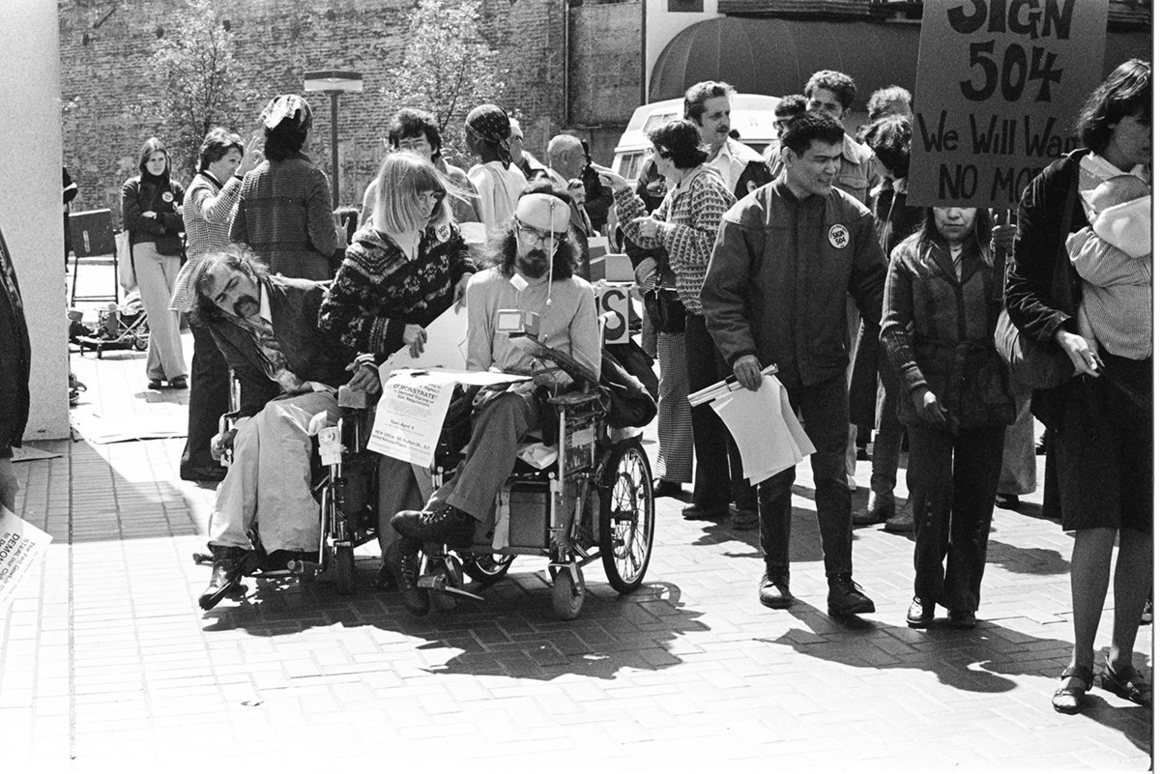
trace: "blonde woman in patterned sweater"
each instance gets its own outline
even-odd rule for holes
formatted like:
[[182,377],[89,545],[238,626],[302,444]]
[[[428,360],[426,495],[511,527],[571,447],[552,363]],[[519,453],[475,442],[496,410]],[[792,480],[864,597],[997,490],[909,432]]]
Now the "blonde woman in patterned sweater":
[[[685,350],[689,392],[694,392],[731,375],[707,330],[701,306],[700,293],[722,216],[737,201],[718,172],[704,163],[708,157],[696,125],[684,119],[667,122],[648,134],[653,146],[652,158],[659,173],[667,179],[669,192],[651,216],[627,180],[607,168],[595,166],[603,184],[613,188],[617,217],[627,237],[643,248],[664,247],[677,278],[677,292],[686,310]],[[751,529],[757,522],[756,494],[741,472],[740,455],[722,422],[707,404],[692,409],[692,425],[696,464],[692,503],[682,511],[686,519],[712,519],[727,516],[731,500],[737,505],[734,527]],[[720,484],[726,481],[732,482],[728,489]]]
[[[406,345],[415,356],[421,353],[428,338],[425,328],[451,306],[463,304],[467,281],[475,270],[466,245],[453,221],[447,196],[451,183],[429,162],[411,153],[395,153],[385,157],[376,180],[378,195],[371,219],[355,234],[336,277],[319,310],[319,324],[323,331],[338,335],[342,342],[360,352],[370,352],[379,363]],[[421,507],[424,497],[409,464],[383,456],[380,466],[379,499],[380,526],[379,537],[383,550],[398,536],[388,521],[397,511]],[[384,585],[388,576],[380,572],[380,586]]]

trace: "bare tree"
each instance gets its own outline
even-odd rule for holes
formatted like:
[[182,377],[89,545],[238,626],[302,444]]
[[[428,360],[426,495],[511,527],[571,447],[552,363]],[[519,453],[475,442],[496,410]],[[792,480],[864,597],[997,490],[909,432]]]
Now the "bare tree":
[[481,36],[480,0],[420,0],[411,18],[401,65],[391,69],[388,76],[389,85],[382,90],[391,112],[406,107],[429,111],[435,116],[444,144],[444,155],[450,162],[464,158],[463,124],[468,112],[478,104],[496,101],[503,90],[507,69],[501,64],[498,52]]
[[174,165],[178,169],[196,170],[197,152],[206,133],[214,126],[235,127],[241,117],[250,113],[258,95],[234,57],[234,36],[217,11],[213,0],[185,0],[186,10],[173,14],[174,26],[166,29],[148,63],[147,69],[160,97],[160,111]]

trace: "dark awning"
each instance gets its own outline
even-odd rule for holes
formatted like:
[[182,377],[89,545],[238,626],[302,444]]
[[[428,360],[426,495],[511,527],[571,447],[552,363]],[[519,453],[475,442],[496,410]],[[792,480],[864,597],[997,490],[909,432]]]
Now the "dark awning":
[[[810,75],[820,69],[833,69],[852,75],[858,86],[858,98],[852,109],[864,112],[866,99],[874,90],[893,84],[915,90],[920,25],[909,23],[882,23],[727,17],[702,21],[682,31],[665,47],[654,66],[649,87],[649,102],[682,96],[687,87],[702,80],[724,80],[741,92],[779,96],[801,92]],[[1147,32],[1109,32],[1104,74],[1131,56],[1151,59],[1151,35]]]

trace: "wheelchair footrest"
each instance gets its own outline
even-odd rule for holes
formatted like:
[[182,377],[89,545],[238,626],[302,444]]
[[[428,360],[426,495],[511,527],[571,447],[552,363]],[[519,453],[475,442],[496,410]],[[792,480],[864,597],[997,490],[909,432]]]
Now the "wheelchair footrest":
[[448,583],[448,578],[444,573],[430,575],[425,575],[418,578],[417,586],[422,589],[458,596],[482,602],[484,598],[452,583]]
[[321,565],[315,562],[296,559],[288,562],[286,568],[290,575],[306,579],[312,579],[320,573],[321,569]]

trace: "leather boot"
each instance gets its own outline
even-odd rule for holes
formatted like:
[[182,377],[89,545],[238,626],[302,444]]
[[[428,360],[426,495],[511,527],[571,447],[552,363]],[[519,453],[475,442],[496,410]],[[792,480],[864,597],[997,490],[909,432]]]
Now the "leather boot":
[[759,600],[764,606],[775,609],[784,609],[792,606],[795,600],[789,589],[789,567],[768,567],[763,575],[759,587]]
[[400,535],[422,543],[432,542],[445,543],[454,548],[470,547],[475,531],[476,521],[471,515],[449,505],[445,505],[434,511],[423,510],[419,511],[408,510],[397,513],[391,520],[391,524]]
[[242,566],[246,551],[238,547],[210,545],[213,558],[213,563],[209,585],[199,598],[199,605],[204,610],[209,610],[216,606],[237,583],[241,575]]
[[831,617],[843,618],[855,615],[875,612],[875,606],[872,600],[863,593],[860,586],[852,580],[851,575],[842,573],[829,576],[828,612]]
[[402,595],[404,604],[413,615],[422,616],[429,612],[430,606],[428,593],[418,587],[418,547],[405,537],[389,545],[383,556],[383,563],[394,579]]
[[895,515],[895,501],[892,493],[882,494],[871,491],[868,500],[866,509],[854,514],[852,521],[854,525],[859,526],[870,525],[885,522]]

